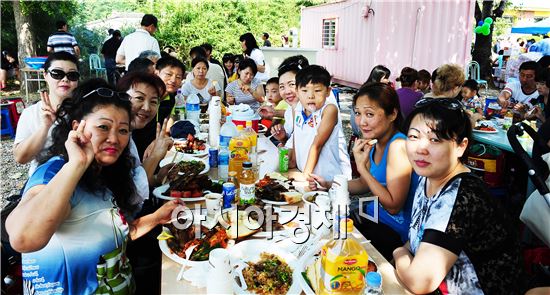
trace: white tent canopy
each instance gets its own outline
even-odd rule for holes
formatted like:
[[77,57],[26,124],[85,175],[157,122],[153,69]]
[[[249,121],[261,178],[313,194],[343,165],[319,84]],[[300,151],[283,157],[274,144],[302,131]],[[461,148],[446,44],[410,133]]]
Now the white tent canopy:
[[522,26],[512,27],[511,33],[535,34],[542,34],[544,35],[550,32],[550,17],[540,21],[533,24],[527,25]]

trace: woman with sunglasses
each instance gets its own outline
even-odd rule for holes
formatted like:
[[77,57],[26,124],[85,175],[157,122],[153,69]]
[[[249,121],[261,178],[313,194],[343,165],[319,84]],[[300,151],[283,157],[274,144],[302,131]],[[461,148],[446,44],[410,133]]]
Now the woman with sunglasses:
[[[406,135],[399,131],[403,120],[400,109],[399,98],[396,92],[390,85],[382,83],[368,83],[363,85],[353,99],[354,119],[362,134],[362,138],[356,140],[352,150],[356,161],[359,178],[348,181],[348,187],[350,194],[360,195],[368,193],[378,197],[378,202],[366,202],[363,208],[359,208],[360,203],[354,202],[350,207],[355,225],[387,259],[391,260],[392,251],[407,242],[409,228],[412,197],[416,189],[418,178],[409,163],[402,160],[406,157],[405,144]],[[317,175],[312,175],[310,181],[310,189],[317,190],[316,181],[326,189],[333,185]],[[360,211],[374,217],[375,206],[378,207],[378,222],[372,222],[362,217]],[[375,143],[371,143],[373,139],[377,139]]]
[[420,177],[419,183],[413,201],[408,244],[395,250],[393,254],[397,274],[400,280],[414,294],[424,294],[438,291],[444,294],[520,294],[516,287],[521,286],[521,265],[519,259],[519,245],[513,230],[496,200],[488,192],[485,183],[465,166],[472,130],[468,116],[457,99],[421,99],[405,122],[407,133],[406,149],[409,162]]
[[48,92],[44,91],[41,92],[41,100],[37,103],[25,109],[20,117],[15,139],[13,151],[16,162],[23,164],[31,162],[29,170],[29,177],[33,173],[37,166],[36,158],[40,152],[51,145],[51,133],[55,119],[55,114],[59,105],[66,99],[70,97],[73,91],[77,86],[80,75],[78,71],[78,61],[74,55],[66,52],[57,52],[51,54],[44,63],[44,78],[48,86]]
[[[41,159],[41,163],[26,185],[21,201],[6,220],[6,227],[12,247],[22,253],[23,268],[34,269],[23,274],[24,289],[52,293],[62,290],[64,294],[88,294],[103,292],[113,287],[124,287],[120,294],[132,294],[132,277],[125,254],[125,245],[128,238],[135,240],[157,225],[168,222],[178,202],[170,201],[153,213],[134,220],[134,214],[140,207],[133,197],[135,189],[132,172],[133,165],[128,148],[131,126],[131,105],[126,96],[121,96],[100,79],[93,79],[76,88],[73,99],[63,101],[57,112],[57,124],[53,132],[53,142],[46,156]],[[118,267],[112,268],[111,263],[117,263]],[[121,281],[113,282],[113,277]]]

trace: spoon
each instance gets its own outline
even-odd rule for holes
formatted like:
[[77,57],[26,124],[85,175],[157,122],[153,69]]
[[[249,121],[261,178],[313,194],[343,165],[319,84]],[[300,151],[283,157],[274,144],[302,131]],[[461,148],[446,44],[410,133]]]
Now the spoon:
[[190,262],[190,258],[192,251],[199,245],[192,245],[194,246],[190,246],[185,252],[185,257],[186,257],[178,274],[176,278],[177,281],[179,281],[183,278],[183,274],[188,262],[189,260]]

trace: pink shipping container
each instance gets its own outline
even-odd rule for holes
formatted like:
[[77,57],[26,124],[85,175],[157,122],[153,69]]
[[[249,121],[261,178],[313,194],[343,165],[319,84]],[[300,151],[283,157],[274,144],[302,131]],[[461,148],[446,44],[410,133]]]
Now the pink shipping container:
[[348,0],[304,8],[301,13],[301,48],[319,48],[317,55],[317,63],[326,67],[333,76],[333,81],[355,87],[361,85],[368,77],[372,68],[379,64],[386,65],[392,72],[391,80],[395,80],[403,67],[409,66],[418,70],[425,69],[431,72],[443,63],[456,63],[464,66],[471,58],[471,50],[474,20],[474,10],[475,0],[406,0],[370,1]]

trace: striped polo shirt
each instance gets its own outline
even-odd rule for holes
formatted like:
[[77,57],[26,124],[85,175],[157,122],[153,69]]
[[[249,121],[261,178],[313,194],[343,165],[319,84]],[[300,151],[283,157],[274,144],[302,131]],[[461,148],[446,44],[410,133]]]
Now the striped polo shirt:
[[46,46],[54,48],[54,52],[66,51],[74,55],[75,54],[74,47],[78,45],[77,41],[73,35],[67,32],[62,31],[58,31],[49,36]]

